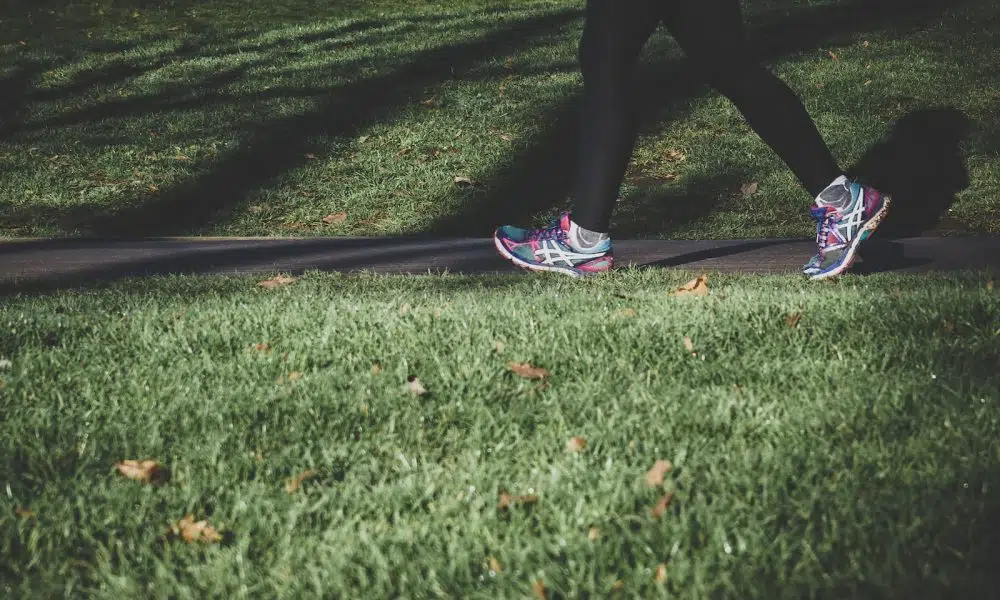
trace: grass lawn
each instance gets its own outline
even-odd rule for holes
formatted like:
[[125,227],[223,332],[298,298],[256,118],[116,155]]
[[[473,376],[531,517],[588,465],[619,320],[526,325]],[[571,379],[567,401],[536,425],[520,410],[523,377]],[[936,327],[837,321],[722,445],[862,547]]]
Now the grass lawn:
[[[452,235],[487,235],[497,223],[542,221],[567,203],[579,78],[575,50],[582,24],[581,1],[341,1],[283,0],[274,3],[103,0],[66,2],[10,2],[0,28],[0,236],[127,235],[375,235],[429,232]],[[745,3],[750,32],[763,59],[800,94],[844,167],[896,194],[895,232],[910,233],[931,229],[1000,233],[1000,163],[996,162],[997,80],[1000,46],[993,23],[1000,8],[987,0],[887,0],[880,3],[814,0],[756,0]],[[615,235],[690,238],[808,236],[807,195],[778,160],[751,132],[729,102],[693,81],[670,37],[661,33],[650,43],[639,75],[645,98],[643,130],[614,224]],[[456,186],[455,177],[469,177],[476,185]],[[755,195],[740,191],[751,182],[760,184]],[[322,217],[342,213],[331,225]]]
[[[409,597],[528,598],[536,581],[544,582],[549,597],[621,597],[844,598],[992,597],[997,587],[1000,474],[1000,296],[983,275],[850,277],[822,286],[786,277],[710,277],[708,297],[670,297],[687,275],[656,270],[630,270],[585,281],[530,277],[376,277],[312,273],[288,286],[266,291],[254,279],[182,277],[123,282],[107,288],[10,297],[0,306],[0,584],[4,597]],[[171,472],[169,483],[149,486],[120,476],[112,465],[123,459],[157,459]],[[164,533],[188,513],[220,530],[222,542],[187,544]],[[510,373],[510,362],[545,368],[551,375],[540,383]],[[658,459],[673,462],[664,482],[649,486],[644,477]],[[501,512],[497,498],[502,491],[538,499]],[[285,481],[309,469],[316,473],[290,494]],[[405,387],[408,377],[417,376],[428,393],[417,397]],[[657,520],[650,511],[668,491],[674,499]],[[587,440],[581,451],[566,447],[574,436]]]

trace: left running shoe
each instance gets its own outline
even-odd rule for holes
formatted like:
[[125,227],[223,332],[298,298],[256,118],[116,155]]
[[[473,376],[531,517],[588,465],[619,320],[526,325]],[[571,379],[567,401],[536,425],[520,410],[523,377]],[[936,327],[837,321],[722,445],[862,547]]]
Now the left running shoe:
[[855,259],[858,248],[877,228],[888,213],[891,202],[890,197],[882,194],[876,189],[855,183],[850,183],[851,202],[841,210],[830,206],[813,205],[811,213],[813,218],[817,221],[817,241],[818,253],[803,267],[803,271],[811,280],[820,280],[837,276],[848,270]]
[[497,229],[494,235],[494,241],[497,249],[502,256],[523,268],[534,271],[546,271],[562,273],[575,277],[587,276],[607,271],[613,267],[613,254],[610,240],[602,242],[592,250],[581,252],[571,247],[568,241],[570,226],[570,215],[567,211],[547,227],[533,230],[509,226],[503,226]]

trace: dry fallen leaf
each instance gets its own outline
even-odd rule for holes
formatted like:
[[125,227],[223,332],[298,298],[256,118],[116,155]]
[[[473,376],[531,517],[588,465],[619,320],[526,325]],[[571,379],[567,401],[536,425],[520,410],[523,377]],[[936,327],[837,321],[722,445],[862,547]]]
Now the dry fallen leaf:
[[269,343],[264,342],[262,343],[258,343],[253,345],[253,349],[259,352],[266,352],[270,351]]
[[600,530],[596,527],[590,527],[588,534],[588,539],[590,542],[594,542],[600,538]]
[[870,47],[870,42],[867,40],[866,39],[863,43],[863,47],[866,48]]
[[657,566],[654,576],[654,583],[661,584],[665,582],[667,578],[667,569],[666,564],[662,563]]
[[670,149],[663,155],[667,160],[678,161],[683,161],[686,159],[686,155],[682,151],[675,149]]
[[497,574],[502,573],[502,569],[501,565],[497,559],[493,557],[489,557],[488,562],[489,564],[489,568],[492,572]]
[[334,224],[339,224],[344,223],[347,219],[349,215],[345,212],[339,212],[337,213],[333,213],[323,217],[322,222],[329,225]]
[[311,153],[307,153],[303,155],[305,156],[304,157],[309,160],[313,160],[317,158],[316,157],[315,154]]
[[637,316],[637,310],[634,308],[628,308],[618,311],[617,315],[623,317],[629,318]]
[[954,321],[948,320],[942,320],[942,331],[945,333],[954,333],[956,325]]
[[538,497],[535,495],[528,495],[514,496],[509,494],[505,491],[501,491],[499,496],[498,507],[501,511],[505,511],[513,507],[520,506],[525,506],[532,505],[538,502]]
[[284,275],[280,273],[271,279],[262,281],[259,284],[260,287],[267,289],[273,289],[294,283],[298,279],[294,277]]
[[154,460],[145,460],[141,461],[133,460],[126,460],[114,464],[119,473],[127,478],[145,483],[163,483],[169,479],[169,470],[164,467]]
[[674,495],[672,491],[663,496],[651,511],[651,516],[655,519],[661,518],[672,502]]
[[748,197],[753,195],[757,193],[759,189],[759,182],[752,182],[741,185],[741,193],[744,197]]
[[535,596],[541,600],[545,600],[547,596],[546,595],[546,588],[544,582],[541,580],[536,580],[532,585],[532,589]]
[[303,373],[298,371],[296,371],[288,374],[287,379],[289,381],[297,381],[303,378]]
[[986,288],[988,291],[992,291],[994,288],[994,284],[993,280],[989,280],[986,284]]
[[460,186],[471,186],[475,185],[475,181],[466,176],[455,176],[453,180],[455,185]]
[[198,542],[213,543],[221,541],[222,537],[214,527],[210,525],[207,520],[195,521],[193,515],[188,514],[177,523],[171,526],[169,531],[172,535],[181,537],[185,542],[190,543]]
[[373,361],[372,364],[372,373],[376,375],[382,373],[383,371],[383,367],[379,361]]
[[625,584],[624,581],[620,580],[616,580],[612,585],[611,587],[612,591],[619,591],[624,588]]
[[418,396],[422,396],[426,394],[426,390],[420,381],[416,376],[412,375],[407,378],[407,389],[413,394]]
[[668,460],[657,460],[651,469],[646,473],[645,478],[648,485],[654,487],[662,485],[666,474],[672,470],[672,463]]
[[798,325],[802,317],[802,313],[796,313],[789,314],[786,318],[786,324],[791,328],[797,328]]
[[512,372],[521,377],[529,379],[543,379],[549,377],[550,373],[546,369],[533,366],[528,363],[519,363],[509,362],[508,366]]
[[411,309],[410,305],[405,303],[398,308],[398,312],[400,316],[404,316],[408,315]]
[[694,352],[694,346],[693,342],[691,338],[687,336],[683,337],[683,342],[685,349],[689,352]]
[[290,494],[295,493],[301,486],[303,482],[317,475],[317,472],[313,470],[307,470],[287,480],[284,487],[285,491]]
[[502,354],[504,352],[505,348],[505,342],[499,340],[494,342],[494,349],[498,354]]
[[567,445],[567,450],[571,452],[578,452],[584,450],[587,444],[586,439],[582,437],[577,436],[570,439]]
[[702,275],[693,280],[690,281],[670,294],[673,296],[679,297],[688,296],[704,296],[708,295],[709,289],[707,283],[708,279],[707,275]]
[[828,56],[835,61],[839,61],[840,60],[837,54],[832,51],[832,50],[827,52]]
[[35,513],[29,509],[21,508],[17,508],[14,513],[21,518],[26,520],[35,518]]

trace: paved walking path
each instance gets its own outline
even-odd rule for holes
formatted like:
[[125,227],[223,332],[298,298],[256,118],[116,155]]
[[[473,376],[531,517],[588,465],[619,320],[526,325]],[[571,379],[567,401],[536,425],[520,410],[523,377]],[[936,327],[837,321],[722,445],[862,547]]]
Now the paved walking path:
[[[99,240],[0,240],[0,281],[7,288],[33,283],[64,285],[155,274],[300,272],[311,269],[346,272],[364,270],[386,273],[425,273],[429,272],[478,273],[510,272],[518,270],[497,255],[490,239],[438,239],[400,237],[392,238],[178,238],[131,241]],[[796,273],[814,251],[812,239],[710,241],[615,240],[616,264],[693,270],[751,273]],[[910,272],[970,269],[1000,269],[1000,237],[926,237],[868,243],[855,272],[897,271]]]

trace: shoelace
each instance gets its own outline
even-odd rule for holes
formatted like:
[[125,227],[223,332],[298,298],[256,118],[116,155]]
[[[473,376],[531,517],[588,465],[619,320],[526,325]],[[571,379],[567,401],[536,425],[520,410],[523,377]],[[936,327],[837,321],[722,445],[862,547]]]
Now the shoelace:
[[813,218],[817,220],[817,236],[816,240],[818,249],[821,255],[827,246],[829,236],[835,225],[836,219],[836,215],[835,211],[825,208],[814,208],[812,211]]
[[547,227],[533,231],[529,236],[529,241],[539,241],[555,239],[559,241],[565,241],[566,233],[561,227],[558,220],[556,220]]

